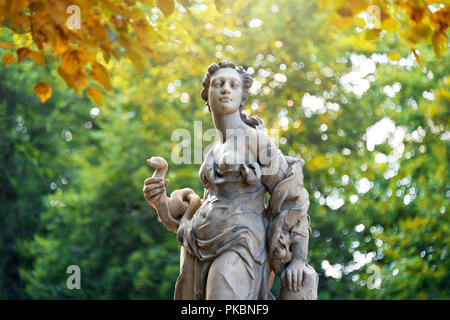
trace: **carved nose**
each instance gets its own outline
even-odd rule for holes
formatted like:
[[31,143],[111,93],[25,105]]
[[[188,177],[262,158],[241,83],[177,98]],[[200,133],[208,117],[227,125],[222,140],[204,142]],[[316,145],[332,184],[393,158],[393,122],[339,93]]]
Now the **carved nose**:
[[225,84],[223,88],[222,89],[221,93],[223,94],[224,93],[230,93],[229,86]]

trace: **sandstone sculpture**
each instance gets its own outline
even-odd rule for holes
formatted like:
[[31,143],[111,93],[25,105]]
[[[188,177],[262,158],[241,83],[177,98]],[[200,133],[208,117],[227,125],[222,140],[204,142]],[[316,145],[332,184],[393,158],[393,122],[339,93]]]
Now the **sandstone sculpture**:
[[[249,118],[241,112],[247,101],[249,89],[253,80],[243,67],[238,67],[232,62],[222,61],[210,65],[202,83],[201,95],[211,113],[219,138],[207,153],[198,173],[205,189],[203,200],[188,188],[176,190],[167,198],[166,189],[168,181],[164,179],[168,166],[165,159],[158,157],[149,158],[146,163],[156,169],[152,177],[145,180],[143,190],[145,199],[157,212],[164,226],[177,235],[178,242],[181,246],[180,273],[175,286],[175,299],[274,299],[270,291],[274,275],[280,277],[282,286],[279,299],[317,299],[318,276],[314,269],[306,263],[310,230],[310,221],[307,211],[309,204],[308,194],[303,185],[303,159],[284,156],[268,136],[264,128],[264,122],[257,117]],[[271,197],[266,205],[265,200],[267,192]]]

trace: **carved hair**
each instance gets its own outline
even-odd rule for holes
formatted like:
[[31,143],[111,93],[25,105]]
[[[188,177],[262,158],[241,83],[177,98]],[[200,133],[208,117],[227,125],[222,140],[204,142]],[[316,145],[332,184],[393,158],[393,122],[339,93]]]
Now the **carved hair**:
[[208,68],[208,70],[203,79],[202,84],[203,88],[201,92],[201,96],[210,112],[210,108],[208,100],[208,92],[210,85],[211,80],[211,76],[218,70],[222,68],[230,68],[236,70],[240,74],[242,81],[242,100],[239,108],[240,116],[243,122],[251,127],[259,129],[264,129],[264,121],[258,117],[254,116],[255,117],[248,118],[242,111],[248,99],[248,93],[253,81],[249,73],[245,70],[243,66],[237,67],[235,63],[228,61],[221,61],[218,63],[212,63]]

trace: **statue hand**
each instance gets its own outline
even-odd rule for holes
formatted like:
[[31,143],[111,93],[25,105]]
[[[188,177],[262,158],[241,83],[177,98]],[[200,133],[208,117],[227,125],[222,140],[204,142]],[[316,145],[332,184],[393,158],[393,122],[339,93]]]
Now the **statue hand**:
[[166,194],[166,187],[169,181],[168,180],[161,177],[150,177],[145,180],[143,189],[144,197],[148,204],[152,206],[153,208],[157,209],[157,203],[160,199],[163,194]]
[[281,280],[284,286],[289,288],[290,291],[299,291],[302,284],[303,278],[303,274],[305,266],[305,261],[298,259],[292,259],[288,266],[284,270],[281,275]]

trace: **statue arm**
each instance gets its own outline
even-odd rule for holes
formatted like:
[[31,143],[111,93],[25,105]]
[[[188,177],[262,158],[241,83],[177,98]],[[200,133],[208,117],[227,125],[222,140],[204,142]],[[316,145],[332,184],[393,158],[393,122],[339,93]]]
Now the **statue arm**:
[[[311,268],[307,263],[308,245],[310,233],[310,219],[307,213],[309,205],[309,195],[303,184],[303,175],[302,168],[304,163],[303,159],[284,156],[273,144],[268,144],[265,151],[268,155],[270,167],[266,164],[262,168],[262,182],[271,196],[268,204],[267,213],[270,220],[268,232],[269,253],[272,269],[281,279],[283,287],[293,292],[299,292],[303,284],[305,272],[310,276]],[[267,170],[265,176],[263,170]]]
[[149,205],[151,205],[156,211],[162,223],[168,230],[176,233],[180,225],[180,221],[190,219],[201,204],[201,199],[192,189],[188,188],[173,191],[170,197],[167,197],[166,188],[168,180],[164,178],[168,167],[167,162],[165,159],[158,157],[154,157],[147,160],[147,164],[156,168],[156,170],[151,178],[146,179],[144,182],[144,196]]

